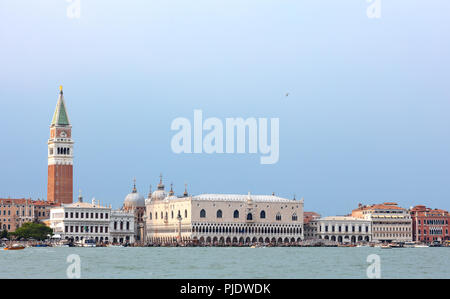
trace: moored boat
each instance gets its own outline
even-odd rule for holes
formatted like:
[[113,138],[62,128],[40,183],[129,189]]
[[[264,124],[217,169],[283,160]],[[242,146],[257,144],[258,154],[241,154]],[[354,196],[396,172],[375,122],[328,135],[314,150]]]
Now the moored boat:
[[96,247],[96,243],[94,239],[86,239],[86,241],[85,239],[83,243],[81,243],[82,248],[83,247]]
[[18,244],[13,244],[12,246],[8,246],[3,249],[5,250],[20,250],[25,249],[25,246]]
[[404,245],[405,248],[414,248],[416,244],[414,243],[416,242],[405,242]]
[[337,247],[356,247],[356,245],[352,244],[338,244]]

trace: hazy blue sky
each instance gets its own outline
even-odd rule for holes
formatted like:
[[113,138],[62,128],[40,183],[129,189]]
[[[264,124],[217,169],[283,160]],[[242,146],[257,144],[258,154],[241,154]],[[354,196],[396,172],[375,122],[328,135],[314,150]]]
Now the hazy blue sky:
[[[345,215],[360,202],[368,204],[395,200],[405,207],[421,204],[436,208],[450,209],[450,133],[450,2],[446,0],[382,0],[382,19],[369,19],[366,14],[368,3],[364,0],[211,0],[103,1],[81,0],[81,18],[69,19],[65,13],[69,3],[63,0],[42,1],[2,0],[0,4],[0,196],[46,198],[47,168],[47,142],[50,122],[58,96],[58,86],[62,83],[75,141],[74,190],[82,189],[86,200],[93,197],[118,208],[131,189],[133,176],[137,178],[138,191],[146,195],[150,184],[156,185],[161,171],[167,186],[174,182],[176,194],[182,194],[185,181],[191,193],[274,193],[287,197],[305,197],[305,208],[326,215]],[[205,117],[280,117],[280,161],[273,165],[259,165],[259,155],[177,155],[171,152],[170,141],[174,133],[169,127],[175,117],[193,118],[193,109],[202,109]]]

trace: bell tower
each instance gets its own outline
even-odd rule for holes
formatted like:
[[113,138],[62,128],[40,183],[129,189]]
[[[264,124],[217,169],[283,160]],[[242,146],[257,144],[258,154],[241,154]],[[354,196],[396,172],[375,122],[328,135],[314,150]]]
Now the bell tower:
[[59,96],[56,107],[50,127],[50,138],[48,141],[48,174],[47,197],[48,202],[58,205],[65,204],[73,203],[73,142],[71,134],[71,130],[72,126],[70,125],[63,94],[62,86],[60,86]]

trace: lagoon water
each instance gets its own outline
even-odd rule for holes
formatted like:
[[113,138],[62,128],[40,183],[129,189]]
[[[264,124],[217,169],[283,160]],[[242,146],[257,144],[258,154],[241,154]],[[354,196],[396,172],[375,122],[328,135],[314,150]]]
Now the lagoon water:
[[72,254],[77,254],[81,261],[81,278],[241,278],[259,279],[282,278],[367,278],[366,271],[370,264],[366,258],[373,253],[380,256],[381,278],[450,278],[450,248],[402,248],[386,249],[365,247],[357,248],[310,248],[306,247],[258,248],[209,247],[185,248],[154,247],[142,248],[135,248],[27,248],[23,250],[13,251],[0,250],[0,278],[67,278],[66,271],[71,263],[67,262],[67,257]]

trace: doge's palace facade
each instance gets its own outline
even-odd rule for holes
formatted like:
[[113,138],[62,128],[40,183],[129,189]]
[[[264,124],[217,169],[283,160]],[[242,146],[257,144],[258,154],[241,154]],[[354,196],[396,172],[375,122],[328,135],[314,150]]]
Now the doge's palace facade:
[[179,241],[190,241],[214,245],[218,244],[295,243],[304,239],[303,224],[303,200],[287,199],[272,195],[207,194],[191,196],[185,191],[184,195],[179,197],[175,196],[172,187],[167,195],[161,180],[156,191],[145,201],[146,209],[146,223],[147,243],[161,243]]

